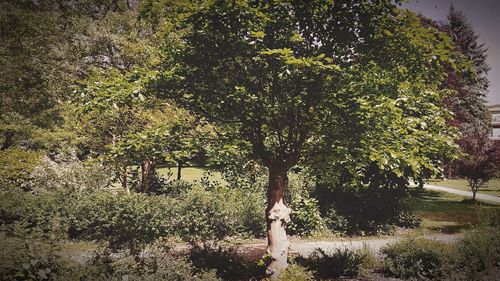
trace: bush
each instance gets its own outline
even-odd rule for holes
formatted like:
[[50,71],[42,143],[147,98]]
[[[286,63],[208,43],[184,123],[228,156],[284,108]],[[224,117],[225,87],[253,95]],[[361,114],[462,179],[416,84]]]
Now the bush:
[[316,280],[314,276],[314,272],[292,261],[289,264],[285,271],[280,274],[277,280],[284,281],[311,281]]
[[11,187],[23,187],[27,182],[32,171],[40,162],[42,158],[42,153],[14,148],[4,150],[0,150],[0,187],[4,188]]
[[182,203],[179,212],[179,234],[182,239],[189,241],[193,241],[213,239],[220,240],[233,233],[234,227],[230,220],[230,212],[224,205],[228,199],[220,196],[222,194],[212,193],[200,187],[196,187],[180,198]]
[[422,280],[433,279],[443,277],[446,273],[450,271],[454,257],[454,253],[453,246],[442,242],[424,239],[406,239],[383,248],[381,251],[384,257],[384,267],[390,274],[403,279],[413,279]]
[[349,224],[347,220],[344,216],[338,214],[336,210],[332,208],[328,210],[324,216],[325,227],[326,227],[331,230],[340,235],[345,235],[348,233],[349,229]]
[[106,192],[75,192],[71,191],[49,192],[34,194],[18,190],[0,191],[0,213],[4,231],[8,231],[14,226],[21,226],[28,231],[41,233],[47,237],[54,235],[60,238],[65,238],[103,241],[109,243],[110,247],[117,249],[137,249],[140,245],[152,242],[157,238],[171,236],[175,233],[177,210],[177,200],[161,196],[154,197],[141,194],[113,194]]
[[194,185],[193,184],[183,180],[172,180],[170,181],[161,181],[161,183],[153,192],[157,195],[165,195],[171,197],[178,197],[184,194],[192,189]]
[[496,266],[500,265],[500,228],[492,226],[479,226],[467,232],[462,240],[456,244],[458,256],[457,268],[465,274],[469,280],[477,280],[484,274],[489,274],[493,272],[495,267]]
[[384,234],[392,231],[394,227],[404,227],[411,228],[416,227],[420,224],[420,220],[414,217],[411,213],[407,200],[408,195],[406,190],[401,187],[388,188],[380,187],[338,187],[318,186],[312,195],[319,200],[320,210],[327,223],[327,226],[332,227],[332,231],[349,235],[371,235]]
[[60,258],[57,254],[55,250],[57,243],[53,243],[47,244],[35,239],[29,239],[26,235],[25,237],[14,239],[6,239],[6,237],[2,237],[2,247],[0,247],[0,280],[45,280],[54,279],[54,277],[64,270],[65,265],[59,261]]
[[211,190],[207,190],[202,187],[196,187],[180,198],[181,206],[179,212],[179,234],[182,239],[189,241],[193,241],[213,239],[219,240],[229,236],[237,235],[244,236],[252,235],[257,236],[261,236],[264,230],[262,208],[264,201],[258,194],[240,190],[223,187],[218,187]]
[[48,237],[52,235],[62,238],[67,237],[68,218],[74,211],[76,199],[72,192],[49,193],[38,195],[15,188],[12,189],[0,191],[0,210],[2,226],[3,230],[9,232],[12,226],[21,226],[33,232],[37,232]]
[[177,201],[171,198],[160,196],[148,196],[144,194],[133,194],[129,195],[123,194],[116,195],[110,193],[101,192],[97,193],[80,193],[74,203],[76,205],[74,213],[69,215],[69,232],[70,238],[90,240],[107,241],[112,249],[124,249],[139,250],[142,245],[154,242],[157,238],[172,236],[175,232],[177,216]]
[[245,237],[264,237],[266,228],[265,222],[264,209],[266,202],[264,195],[264,192],[259,192],[245,191],[234,189],[230,192],[234,193],[236,202],[228,207],[234,212],[235,222],[237,225],[236,230],[239,235]]
[[79,161],[74,155],[68,154],[59,154],[54,161],[48,157],[44,157],[42,163],[34,168],[30,175],[29,188],[37,193],[48,191],[55,191],[70,190],[74,191],[89,190],[96,190],[103,189],[111,185],[110,171],[106,167],[101,164],[88,161],[86,162]]
[[346,249],[336,249],[333,253],[329,254],[325,253],[322,249],[318,249],[308,257],[297,257],[297,263],[313,271],[317,279],[334,279],[342,276],[345,277],[355,277],[359,274],[362,267],[371,257],[369,253],[363,249],[353,250],[345,248]]
[[196,186],[176,198],[160,195],[132,194],[128,195],[123,193],[113,194],[109,192],[88,189],[80,190],[62,188],[57,190],[46,190],[42,192],[26,192],[18,188],[13,188],[0,190],[0,221],[3,231],[8,231],[15,226],[42,233],[46,236],[55,235],[60,238],[104,241],[113,249],[127,249],[137,251],[144,245],[162,237],[177,236],[186,241],[196,241],[214,239],[219,240],[229,236],[252,237],[259,237],[263,235],[265,228],[263,212],[265,201],[263,194],[224,187],[212,187],[211,191],[201,186]]
[[321,218],[320,214],[317,200],[313,198],[306,198],[299,195],[292,199],[290,206],[292,210],[291,217],[291,222],[287,226],[288,230],[291,235],[308,236],[316,231],[321,229],[324,225],[323,219]]
[[41,240],[35,237],[24,236],[23,239],[14,239],[10,238],[3,242],[0,251],[0,280],[89,280],[110,280],[114,281],[131,280],[149,280],[153,281],[168,280],[176,281],[181,280],[191,281],[212,280],[218,280],[214,273],[197,269],[184,258],[174,257],[163,248],[155,245],[149,248],[147,257],[138,260],[135,256],[122,255],[111,257],[109,249],[100,250],[95,253],[89,261],[76,263],[62,256],[60,246],[62,241],[54,241]]
[[250,278],[251,276],[255,274],[255,269],[246,264],[242,258],[236,254],[236,250],[226,249],[218,245],[211,245],[206,243],[202,246],[194,245],[190,252],[189,257],[190,262],[197,268],[207,270],[214,270],[219,277],[225,280],[232,279]]

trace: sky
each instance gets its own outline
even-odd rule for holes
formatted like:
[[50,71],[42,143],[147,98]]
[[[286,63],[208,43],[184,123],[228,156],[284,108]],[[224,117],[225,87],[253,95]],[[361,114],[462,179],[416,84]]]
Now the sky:
[[409,0],[409,2],[403,4],[403,7],[411,9],[437,21],[444,21],[448,13],[451,3],[455,8],[455,10],[459,10],[463,12],[472,26],[479,38],[480,43],[484,43],[488,50],[488,54],[487,61],[491,69],[488,75],[490,82],[489,92],[487,99],[487,104],[500,104],[500,0]]

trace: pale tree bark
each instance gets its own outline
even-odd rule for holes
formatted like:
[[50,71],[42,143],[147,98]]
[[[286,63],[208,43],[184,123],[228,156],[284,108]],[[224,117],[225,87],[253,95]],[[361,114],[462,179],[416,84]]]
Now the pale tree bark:
[[290,244],[289,244],[286,233],[286,225],[290,220],[291,209],[287,207],[284,199],[284,195],[288,185],[287,169],[271,166],[269,169],[269,183],[267,195],[268,199],[266,211],[266,218],[268,243],[267,254],[271,257],[271,262],[266,269],[266,273],[273,281],[286,269],[288,252]]

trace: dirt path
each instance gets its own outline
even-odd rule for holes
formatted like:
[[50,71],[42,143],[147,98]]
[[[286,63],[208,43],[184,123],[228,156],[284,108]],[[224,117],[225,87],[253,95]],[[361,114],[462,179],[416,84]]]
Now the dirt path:
[[[308,256],[317,249],[321,249],[327,253],[331,253],[337,249],[342,249],[346,248],[353,249],[360,249],[364,247],[367,247],[377,254],[381,248],[387,245],[398,241],[404,238],[404,236],[396,236],[392,237],[377,239],[356,240],[346,239],[338,241],[317,241],[311,242],[307,241],[291,241],[290,253],[297,255]],[[241,254],[246,260],[257,260],[265,253],[266,243],[260,243],[258,244],[250,244],[242,245],[237,248],[237,252]],[[457,241],[462,238],[462,234],[438,234],[434,235],[421,236],[424,238],[452,243]]]
[[[432,190],[441,191],[455,194],[463,196],[472,198],[473,195],[472,192],[459,190],[451,188],[441,186],[426,184],[424,186],[425,189]],[[495,204],[500,205],[500,197],[486,194],[477,193],[476,196],[477,200]]]

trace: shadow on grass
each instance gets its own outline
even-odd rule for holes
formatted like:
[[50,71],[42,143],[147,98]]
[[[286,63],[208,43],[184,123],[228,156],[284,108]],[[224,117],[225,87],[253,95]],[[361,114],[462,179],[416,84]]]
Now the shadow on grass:
[[490,204],[473,200],[468,198],[466,199],[460,196],[443,192],[427,190],[412,189],[410,192],[413,210],[423,218],[431,222],[431,225],[427,227],[432,230],[444,233],[455,233],[461,230],[469,227],[477,222],[477,213],[483,209],[493,209],[500,214],[500,207]]

